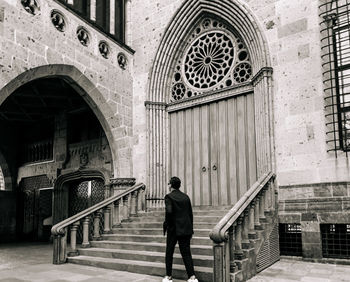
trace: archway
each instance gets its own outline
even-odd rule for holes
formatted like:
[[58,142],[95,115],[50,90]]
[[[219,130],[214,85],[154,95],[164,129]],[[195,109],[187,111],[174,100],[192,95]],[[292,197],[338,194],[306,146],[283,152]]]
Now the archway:
[[[98,90],[82,73],[72,66],[56,65],[54,66],[45,66],[30,70],[13,80],[0,91],[0,127],[4,137],[0,142],[0,150],[6,159],[11,160],[10,166],[15,169],[16,180],[20,185],[13,190],[17,197],[17,234],[27,239],[39,240],[48,238],[49,232],[43,233],[44,228],[52,224],[52,199],[55,204],[53,193],[53,187],[56,180],[59,176],[75,171],[98,169],[104,171],[103,182],[112,177],[114,170],[113,164],[115,148],[111,128],[107,120],[113,114],[109,107],[104,106],[104,98]],[[105,195],[104,185],[100,185],[101,195]]]
[[[186,184],[201,186],[204,182],[203,191],[197,192],[199,205],[224,204],[215,200],[201,201],[204,189],[214,196],[218,191],[211,191],[209,184],[213,179],[217,188],[221,185],[218,174],[226,176],[226,172],[218,171],[224,162],[220,166],[215,162],[210,162],[210,158],[214,161],[219,154],[227,154],[226,150],[221,152],[219,147],[230,147],[229,136],[222,145],[215,136],[233,126],[244,128],[241,124],[249,124],[249,119],[254,121],[244,130],[255,129],[252,140],[246,132],[242,142],[251,143],[244,147],[244,151],[256,150],[255,156],[248,162],[247,156],[238,157],[235,166],[246,167],[245,171],[240,169],[239,175],[229,174],[224,185],[230,185],[230,179],[242,177],[245,172],[255,170],[255,179],[274,167],[273,154],[272,95],[272,70],[267,46],[263,33],[251,11],[246,6],[236,1],[203,0],[197,1],[193,0],[185,2],[175,15],[168,27],[163,37],[156,55],[149,84],[147,107],[148,112],[148,169],[149,173],[148,186],[148,198],[155,207],[162,204],[161,200],[166,192],[164,188],[168,177],[173,173],[179,173],[184,178],[189,178]],[[195,81],[191,86],[190,80],[186,75],[186,63],[192,59],[185,59],[188,54],[197,47],[193,45],[199,42],[201,37],[207,40],[206,35],[216,33],[238,38],[244,44],[250,59],[251,74],[247,80],[235,84],[229,83],[221,87],[218,81],[205,89],[197,86]],[[187,134],[186,128],[189,124],[193,129],[200,126],[192,121],[200,119],[198,114],[190,112],[203,111],[197,107],[202,104],[210,110],[217,119],[204,114],[204,120],[208,119],[210,124],[218,124],[221,112],[220,107],[226,108],[230,106],[224,105],[211,107],[212,103],[217,103],[225,101],[232,97],[246,97],[251,96],[250,101],[242,104],[250,113],[249,117],[243,117],[245,121],[234,123],[230,125],[226,117],[227,128],[223,129],[218,125],[215,134],[210,133],[210,125],[206,126],[207,130],[207,139],[211,140],[204,151],[216,151],[217,153],[208,157],[200,156],[197,167],[193,166],[193,156],[188,167],[197,171],[198,177],[192,172],[188,176],[172,168],[176,150],[183,150],[179,157],[175,157],[175,166],[180,167],[186,163],[186,158],[196,154],[192,151],[188,154],[181,146],[190,144],[194,148],[198,147],[193,141],[194,132]],[[231,204],[245,192],[251,181],[241,182],[238,179],[237,186],[243,186],[237,194],[237,198],[232,197]],[[208,174],[209,168],[216,171],[214,175],[208,175],[206,183],[201,180],[204,174]],[[212,20],[216,21],[216,27],[209,23],[207,31],[205,25]],[[172,136],[186,136],[182,140],[176,139],[172,140]],[[180,112],[179,118],[172,118],[174,112]],[[182,99],[173,99],[175,92]],[[234,68],[234,57],[232,62],[226,62]],[[204,64],[208,66],[211,62],[209,58]],[[173,127],[174,122],[182,125]],[[193,190],[189,190],[190,194],[194,197]],[[226,164],[225,171],[230,169]],[[220,196],[226,197],[226,192]],[[232,42],[239,42],[235,38]],[[204,59],[205,48],[202,55]],[[177,84],[174,80],[182,83]]]

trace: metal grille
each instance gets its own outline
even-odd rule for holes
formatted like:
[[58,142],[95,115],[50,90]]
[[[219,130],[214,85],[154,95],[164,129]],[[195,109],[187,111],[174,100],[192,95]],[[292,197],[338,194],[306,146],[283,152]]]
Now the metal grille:
[[279,239],[280,253],[281,255],[296,256],[302,256],[302,242],[301,225],[299,224],[279,224]]
[[264,243],[258,255],[256,260],[257,268],[257,272],[260,272],[265,269],[279,260],[280,256],[278,241],[278,227],[276,224],[269,236]]
[[323,257],[328,258],[350,258],[350,224],[320,224],[322,240],[322,251]]
[[37,176],[22,178],[22,179],[20,184],[23,191],[26,190],[33,190],[37,189],[44,188],[52,187],[52,185],[47,175],[39,175],[41,176]]
[[[72,216],[90,207],[91,206],[104,200],[104,183],[99,180],[94,180],[90,181],[85,181],[78,184],[73,185],[69,190],[69,216]],[[82,225],[81,223],[77,231],[77,242],[80,243],[82,242]],[[89,234],[91,240],[93,233],[93,214],[90,218]],[[102,233],[103,227],[103,215],[100,219],[100,233]]]
[[327,131],[327,137],[328,151],[334,151],[336,155],[338,151],[345,151],[347,156],[350,149],[350,12],[349,8],[350,0],[323,0],[320,6],[320,15],[322,19],[321,26],[321,36],[323,69],[323,77],[325,97],[325,111]]
[[53,189],[51,188],[49,189],[44,189],[40,190],[40,196],[39,201],[40,213],[43,218],[46,218],[52,215],[52,195]]

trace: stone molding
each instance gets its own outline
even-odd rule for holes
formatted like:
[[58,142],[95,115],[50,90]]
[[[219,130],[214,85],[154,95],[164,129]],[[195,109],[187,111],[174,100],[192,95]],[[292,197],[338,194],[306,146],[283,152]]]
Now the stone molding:
[[111,179],[110,180],[110,185],[113,187],[130,187],[135,185],[136,183],[136,179],[134,178],[113,178]]

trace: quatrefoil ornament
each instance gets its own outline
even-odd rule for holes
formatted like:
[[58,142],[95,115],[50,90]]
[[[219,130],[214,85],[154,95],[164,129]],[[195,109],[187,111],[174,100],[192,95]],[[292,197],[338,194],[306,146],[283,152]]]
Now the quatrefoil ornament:
[[53,10],[51,14],[51,20],[56,29],[62,32],[64,32],[66,27],[66,21],[63,15],[59,12],[55,10]]
[[33,14],[33,15],[37,14],[40,9],[39,3],[35,0],[21,0],[21,3],[26,11],[29,13]]
[[90,37],[88,32],[85,28],[81,27],[79,27],[77,31],[77,37],[80,42],[83,46],[88,46],[90,42]]
[[103,57],[107,59],[109,55],[110,51],[109,45],[104,41],[101,41],[99,44],[99,49],[100,53]]

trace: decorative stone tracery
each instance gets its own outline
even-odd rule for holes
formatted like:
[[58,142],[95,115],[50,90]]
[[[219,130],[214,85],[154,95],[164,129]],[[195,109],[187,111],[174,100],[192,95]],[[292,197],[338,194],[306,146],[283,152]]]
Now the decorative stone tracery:
[[83,46],[88,46],[90,42],[90,37],[88,31],[83,27],[78,27],[77,32],[77,37],[80,42]]
[[210,18],[204,18],[194,30],[189,37],[185,50],[176,64],[172,80],[171,101],[177,101],[186,98],[192,97],[210,90],[222,89],[230,86],[248,81],[251,77],[252,71],[249,54],[245,45],[241,39],[236,36],[222,23],[217,20]]
[[34,15],[37,14],[40,9],[40,7],[37,1],[35,0],[21,0],[21,3],[26,11]]
[[99,46],[99,50],[101,55],[106,59],[108,58],[110,51],[109,45],[104,41],[100,41]]
[[120,67],[124,70],[126,69],[127,62],[127,58],[126,58],[125,54],[120,52],[117,57],[117,60]]
[[66,28],[66,21],[64,16],[63,15],[63,14],[56,10],[53,10],[51,13],[51,20],[56,29],[60,31],[60,32],[64,32]]

